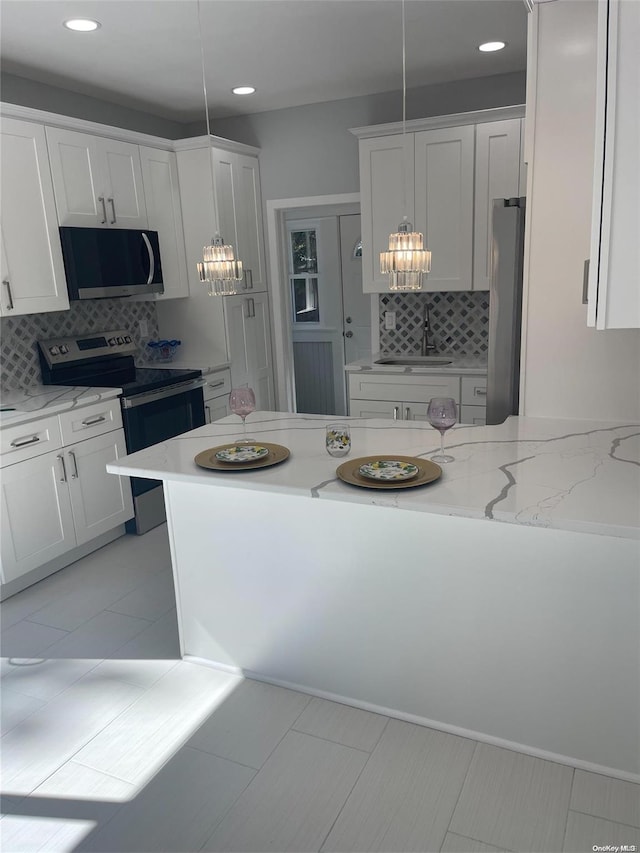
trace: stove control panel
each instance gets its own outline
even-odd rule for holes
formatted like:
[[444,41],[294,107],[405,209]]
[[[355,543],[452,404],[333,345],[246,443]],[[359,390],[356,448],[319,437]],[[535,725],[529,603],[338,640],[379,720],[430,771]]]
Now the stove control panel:
[[95,334],[41,341],[37,342],[43,356],[49,366],[71,363],[77,361],[106,356],[133,355],[136,351],[136,346],[130,333],[125,330],[115,330]]

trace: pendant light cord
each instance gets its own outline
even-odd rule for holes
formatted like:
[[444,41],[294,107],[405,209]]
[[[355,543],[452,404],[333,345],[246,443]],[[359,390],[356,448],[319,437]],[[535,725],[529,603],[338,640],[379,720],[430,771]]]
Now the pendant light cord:
[[407,185],[406,152],[406,46],[405,23],[405,0],[402,0],[401,7],[402,5],[402,121],[403,129],[402,133],[403,155],[403,220],[407,222],[407,208],[406,193]]
[[205,105],[207,141],[207,146],[209,150],[209,159],[212,193],[212,204],[213,208],[215,233],[219,236],[219,220],[216,195],[215,190],[215,181],[210,138],[211,134],[206,83],[204,46],[201,17],[201,7],[200,0],[197,0],[197,8],[201,65],[202,83]]

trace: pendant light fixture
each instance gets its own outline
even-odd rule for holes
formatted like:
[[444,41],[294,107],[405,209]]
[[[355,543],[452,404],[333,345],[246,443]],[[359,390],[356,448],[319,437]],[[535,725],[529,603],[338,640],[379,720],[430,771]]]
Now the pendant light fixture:
[[[389,274],[389,290],[394,291],[417,291],[422,289],[422,275],[429,273],[431,268],[431,252],[424,248],[424,239],[422,233],[412,231],[413,227],[405,213],[397,232],[389,235],[389,250],[380,253],[380,267],[382,274]],[[402,0],[402,113],[403,135],[403,156],[406,157],[406,48],[405,25],[405,0]],[[406,212],[406,163],[403,167],[403,207]]]
[[197,1],[202,79],[205,106],[207,138],[209,149],[209,158],[211,174],[211,183],[214,219],[217,231],[210,244],[203,248],[203,261],[196,264],[201,283],[207,282],[209,295],[226,296],[238,293],[237,282],[243,280],[243,267],[241,261],[235,259],[233,246],[225,243],[219,232],[219,215],[216,196],[210,126],[206,84],[204,49],[201,17],[200,0]]

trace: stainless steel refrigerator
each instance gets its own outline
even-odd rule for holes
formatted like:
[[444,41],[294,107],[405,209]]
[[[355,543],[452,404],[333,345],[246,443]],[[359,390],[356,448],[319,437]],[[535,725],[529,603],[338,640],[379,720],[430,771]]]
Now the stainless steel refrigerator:
[[519,395],[521,323],[524,243],[525,197],[520,198],[498,199],[493,201],[490,302],[489,313],[489,344],[486,413],[486,424],[500,424],[510,415],[518,413]]

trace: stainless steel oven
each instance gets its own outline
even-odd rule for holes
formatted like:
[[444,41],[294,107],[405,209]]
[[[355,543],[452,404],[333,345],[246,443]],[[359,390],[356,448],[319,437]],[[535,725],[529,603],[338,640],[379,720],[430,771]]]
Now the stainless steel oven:
[[[121,405],[127,452],[132,453],[194,429],[205,424],[205,415],[201,371],[166,368],[137,367],[134,362],[135,345],[130,334],[125,329],[38,342],[43,384],[122,388]],[[161,481],[141,478],[130,478],[136,516],[126,524],[127,532],[141,534],[162,523],[166,519]]]

